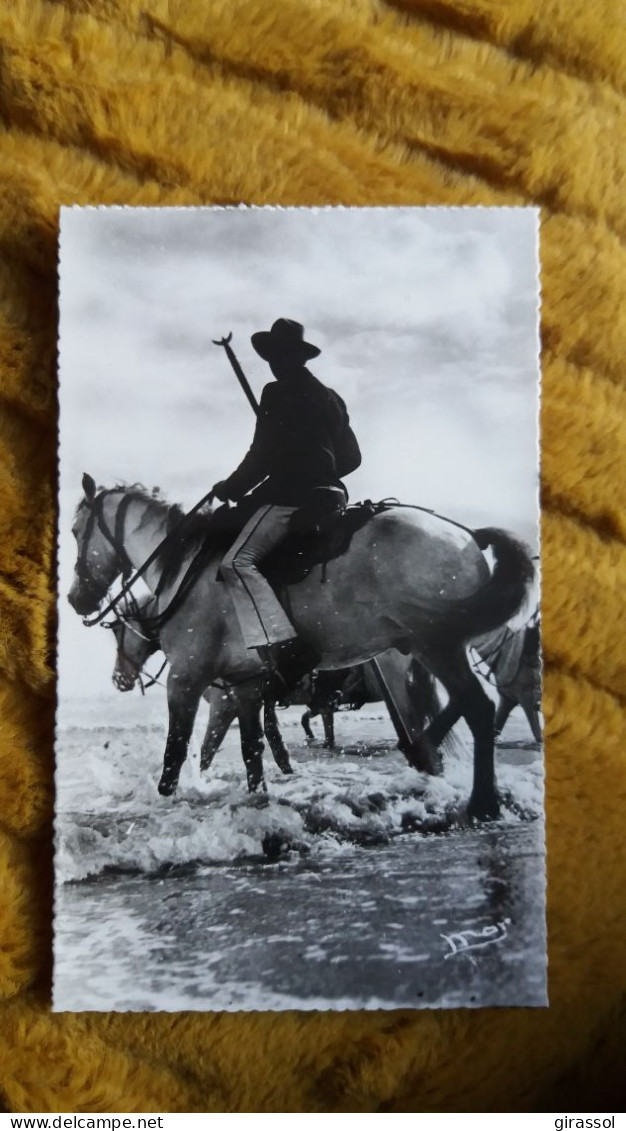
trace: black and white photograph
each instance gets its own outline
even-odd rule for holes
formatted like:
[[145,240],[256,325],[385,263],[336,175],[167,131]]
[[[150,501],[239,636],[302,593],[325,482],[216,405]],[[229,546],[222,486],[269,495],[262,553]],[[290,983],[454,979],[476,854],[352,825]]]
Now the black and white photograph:
[[54,1010],[333,1010],[547,1005],[539,535],[539,220],[535,208],[71,208],[61,209],[59,372],[58,690],[56,747]]

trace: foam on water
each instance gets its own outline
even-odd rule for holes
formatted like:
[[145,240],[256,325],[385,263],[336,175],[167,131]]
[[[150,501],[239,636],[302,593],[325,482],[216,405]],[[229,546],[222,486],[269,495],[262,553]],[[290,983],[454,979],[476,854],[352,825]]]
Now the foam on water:
[[[331,856],[385,842],[402,835],[445,831],[456,825],[471,789],[472,762],[469,749],[447,759],[442,779],[415,773],[396,749],[388,718],[374,708],[338,717],[337,735],[344,752],[331,754],[302,744],[297,707],[280,714],[295,773],[284,778],[265,752],[268,798],[248,796],[236,729],[232,729],[206,778],[199,773],[198,751],[201,721],[175,798],[161,798],[156,790],[166,732],[162,700],[143,701],[135,699],[109,705],[85,704],[63,713],[57,736],[57,877],[60,882],[83,880],[113,870],[154,874],[173,867],[207,866],[252,859],[275,859],[289,854]],[[512,765],[504,747],[498,759],[498,785],[503,801],[502,823],[540,817],[544,799],[541,755],[536,751]]]

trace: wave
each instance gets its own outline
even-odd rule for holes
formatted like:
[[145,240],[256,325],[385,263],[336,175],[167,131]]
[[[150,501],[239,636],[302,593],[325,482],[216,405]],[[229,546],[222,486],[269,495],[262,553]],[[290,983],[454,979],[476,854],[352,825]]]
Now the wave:
[[[468,752],[448,759],[443,778],[431,778],[411,770],[390,740],[388,719],[370,716],[356,721],[344,752],[332,754],[290,743],[295,774],[284,778],[266,757],[268,795],[247,795],[236,733],[228,736],[207,778],[200,775],[196,750],[185,764],[177,796],[162,799],[156,791],[162,743],[145,725],[120,731],[72,727],[60,738],[56,835],[56,865],[58,882],[82,881],[118,871],[155,875],[168,871],[254,860],[270,862],[315,857],[324,858],[388,843],[398,836],[458,835],[463,825],[463,808],[470,791],[472,766]],[[543,808],[543,767],[537,751],[498,765],[498,784],[503,803],[501,824],[540,818]]]

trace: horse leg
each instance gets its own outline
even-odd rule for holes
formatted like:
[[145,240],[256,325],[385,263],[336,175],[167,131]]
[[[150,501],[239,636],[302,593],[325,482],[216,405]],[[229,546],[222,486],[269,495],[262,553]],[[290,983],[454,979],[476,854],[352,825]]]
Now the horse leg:
[[520,702],[529,724],[534,739],[537,743],[541,744],[543,740],[539,711],[536,705],[536,699],[534,694],[522,696]]
[[331,750],[335,749],[334,714],[332,707],[327,707],[320,710],[325,735],[324,748]]
[[309,708],[302,716],[301,720],[301,724],[305,732],[306,739],[313,741],[315,737],[310,725],[310,721],[313,716],[314,718],[317,712],[313,713]]
[[200,698],[204,687],[188,683],[179,673],[177,678],[170,670],[167,687],[169,718],[169,725],[161,776],[158,786],[159,793],[164,796],[171,796],[176,790],[181,769],[186,757]]
[[221,692],[212,692],[209,699],[210,709],[208,725],[201,747],[200,762],[201,771],[208,770],[230,727],[237,715],[237,705],[230,693]]
[[[443,765],[441,755],[433,738],[425,731],[420,737],[409,744],[401,740],[397,743],[397,748],[402,752],[410,766],[418,772],[428,774],[432,776],[438,776],[442,774]],[[451,728],[447,726],[446,731]]]
[[503,730],[506,722],[513,709],[516,704],[513,700],[500,694],[495,716],[494,725],[494,736],[498,738]]
[[238,713],[242,754],[246,771],[248,789],[250,793],[262,792],[266,793],[267,789],[264,777],[262,753],[264,749],[263,734],[261,723],[261,714],[262,698],[259,691],[247,690],[237,692]]
[[419,772],[440,775],[443,770],[443,762],[438,747],[459,717],[461,711],[451,702],[442,710],[440,705],[433,676],[424,666],[423,662],[414,658],[404,678],[404,688],[407,695],[405,709],[406,726],[401,730],[397,747],[404,755],[411,766]]
[[462,713],[457,704],[451,700],[422,733],[419,737],[409,744],[402,740],[398,742],[398,748],[404,755],[408,762],[417,772],[426,773],[432,776],[440,776],[443,771],[443,762],[439,747]]
[[275,761],[282,773],[286,775],[293,774],[293,769],[290,762],[289,753],[284,743],[279,726],[274,702],[268,699],[264,700],[264,733],[267,738]]
[[468,804],[468,815],[472,818],[483,820],[499,817],[499,803],[495,785],[494,735],[494,719],[495,707],[471,669],[465,650],[461,648],[451,652],[430,653],[428,657],[428,668],[443,684],[451,700],[446,710],[450,719],[454,710],[458,710],[469,726],[474,742],[474,767],[472,792]]
[[442,742],[461,716],[462,713],[457,703],[451,700],[439,713],[426,729],[423,736],[424,740],[428,742],[437,749]]

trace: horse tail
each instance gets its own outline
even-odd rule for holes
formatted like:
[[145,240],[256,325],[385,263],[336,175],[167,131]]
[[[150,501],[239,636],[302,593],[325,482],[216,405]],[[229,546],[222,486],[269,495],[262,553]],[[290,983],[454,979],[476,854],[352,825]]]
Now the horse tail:
[[507,621],[519,611],[527,597],[535,577],[535,570],[530,552],[524,544],[509,533],[497,528],[488,527],[476,530],[472,533],[481,551],[491,547],[495,559],[492,574],[488,583],[463,603],[462,617],[470,639],[493,630]]

